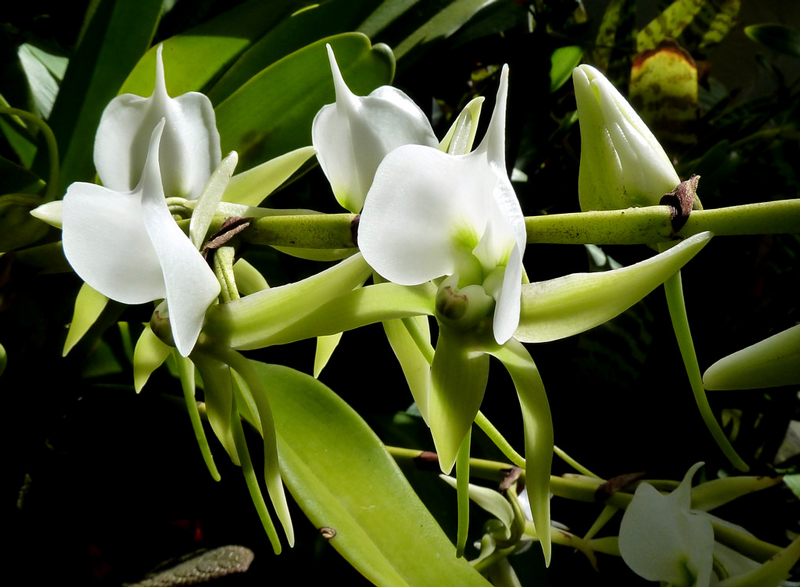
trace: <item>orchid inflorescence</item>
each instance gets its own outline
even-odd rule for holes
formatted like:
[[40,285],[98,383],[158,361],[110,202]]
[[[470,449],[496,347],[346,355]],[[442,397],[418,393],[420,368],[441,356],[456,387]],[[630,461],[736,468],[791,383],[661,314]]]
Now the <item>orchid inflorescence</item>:
[[[343,332],[381,322],[407,380],[415,405],[429,429],[443,474],[456,470],[459,507],[458,554],[464,553],[467,533],[467,495],[496,518],[485,530],[474,567],[498,584],[515,584],[508,556],[538,540],[546,564],[551,563],[551,543],[575,545],[597,565],[596,552],[617,555],[640,577],[678,587],[721,585],[778,585],[800,556],[797,540],[770,563],[743,562],[735,537],[724,546],[713,525],[725,523],[694,507],[691,482],[700,465],[693,466],[680,484],[665,496],[645,481],[632,493],[620,492],[610,514],[625,507],[617,539],[581,538],[550,521],[550,496],[570,493],[550,478],[555,434],[544,378],[525,344],[562,340],[608,322],[664,283],[677,333],[682,321],[672,304],[680,295],[679,272],[713,237],[706,231],[660,243],[660,252],[641,262],[604,272],[578,273],[531,283],[522,262],[531,233],[506,166],[506,111],[514,76],[506,64],[496,77],[498,87],[487,129],[475,148],[482,97],[456,115],[450,131],[440,142],[424,112],[400,89],[383,85],[364,97],[350,91],[331,44],[326,47],[336,101],[319,110],[310,129],[313,151],[337,202],[352,215],[353,243],[340,251],[341,262],[305,279],[272,288],[242,257],[241,243],[261,220],[280,216],[257,203],[247,189],[258,182],[277,186],[303,166],[311,150],[234,175],[238,154],[222,156],[214,109],[205,94],[192,91],[170,98],[160,45],[155,51],[155,88],[150,98],[121,94],[106,107],[94,138],[94,163],[100,183],[74,182],[60,201],[42,206],[33,214],[61,228],[64,256],[90,292],[123,304],[154,304],[153,318],[140,337],[133,360],[137,392],[168,356],[175,362],[203,455],[213,476],[218,477],[195,399],[197,373],[203,381],[205,418],[232,461],[242,467],[255,505],[276,552],[281,548],[250,457],[241,422],[245,419],[264,439],[264,479],[272,506],[291,546],[294,536],[282,479],[280,443],[263,379],[242,352],[316,337],[329,356]],[[656,205],[682,182],[659,142],[625,99],[598,70],[582,64],[573,73],[582,141],[579,182],[580,204],[583,211],[608,211]],[[715,364],[705,375],[707,389],[798,384],[798,327]],[[518,397],[524,434],[524,454],[519,456],[480,412],[487,389],[491,356],[508,371]],[[476,422],[521,471],[521,477],[502,493],[469,483],[471,429]],[[707,425],[735,467],[747,468],[730,447],[696,384],[695,394]],[[722,483],[701,493],[709,509],[746,492]],[[300,211],[292,218],[311,223],[322,215]],[[589,474],[574,487],[598,487]],[[691,380],[697,364],[686,359]],[[435,319],[437,339],[431,337],[431,316]],[[765,487],[752,480],[747,491]]]

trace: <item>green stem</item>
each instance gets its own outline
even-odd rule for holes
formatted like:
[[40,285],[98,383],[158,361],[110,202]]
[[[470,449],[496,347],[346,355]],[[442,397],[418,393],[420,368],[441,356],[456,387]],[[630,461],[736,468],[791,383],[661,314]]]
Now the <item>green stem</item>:
[[706,395],[692,339],[683,295],[681,274],[679,270],[674,276],[667,280],[664,284],[668,306],[677,341],[695,400],[701,415],[708,429],[719,447],[725,455],[736,468],[744,472],[748,471],[749,467],[736,452],[713,414]]
[[471,430],[468,431],[462,442],[458,452],[456,460],[457,482],[457,501],[458,521],[456,547],[456,556],[459,558],[463,557],[468,537],[469,523],[469,504],[470,450]]
[[525,468],[525,459],[518,453],[514,449],[502,435],[499,431],[486,417],[483,413],[479,411],[476,416],[475,423],[513,464],[523,469]]
[[599,479],[601,477],[599,475],[595,474],[574,459],[564,451],[558,447],[554,445],[553,448],[554,453],[571,466],[576,470],[585,475]]
[[[620,210],[582,212],[526,217],[527,243],[572,244],[648,244],[671,241],[709,230],[718,236],[795,233],[800,229],[800,199],[778,201],[693,211],[687,222],[677,234],[673,230],[671,208],[667,206],[653,206]],[[320,249],[344,249],[356,247],[357,215],[347,214],[290,214],[258,218],[240,235],[244,241],[255,244]],[[212,230],[225,219],[219,215],[212,224]]]
[[235,259],[235,251],[233,247],[229,246],[224,246],[217,249],[214,253],[213,267],[215,275],[220,283],[221,287],[221,298],[225,303],[240,299],[239,293],[236,283],[233,266]]
[[49,179],[47,183],[47,187],[42,204],[55,200],[58,181],[59,169],[59,161],[57,143],[54,134],[46,122],[39,117],[26,111],[10,107],[4,107],[0,106],[0,114],[5,114],[18,117],[36,126],[43,134],[48,151],[49,167]]

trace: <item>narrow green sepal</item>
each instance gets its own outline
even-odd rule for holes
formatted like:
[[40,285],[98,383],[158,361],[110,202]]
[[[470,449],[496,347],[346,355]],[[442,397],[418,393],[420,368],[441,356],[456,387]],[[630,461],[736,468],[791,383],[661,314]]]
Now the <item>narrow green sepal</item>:
[[747,573],[729,578],[718,583],[718,587],[778,587],[780,582],[789,578],[791,570],[800,558],[800,537],[795,539],[792,543],[757,568]]
[[476,349],[476,343],[463,333],[454,331],[445,326],[441,326],[431,370],[431,386],[429,400],[429,422],[441,469],[445,473],[449,473],[452,469],[463,441],[467,435],[480,407],[488,383],[489,357],[480,350]]
[[151,375],[157,368],[161,366],[170,354],[173,348],[161,341],[153,332],[149,324],[146,324],[135,346],[133,357],[133,364],[134,386],[136,393],[142,392],[141,391]]
[[542,547],[546,565],[550,564],[551,554],[550,500],[550,474],[552,462],[554,440],[552,418],[547,397],[539,371],[526,349],[520,342],[513,338],[500,347],[486,349],[488,353],[500,360],[509,372],[516,388],[522,413],[525,434],[526,482],[534,526]]
[[232,408],[233,398],[230,369],[225,363],[202,352],[197,347],[192,354],[192,358],[203,380],[206,411],[212,429],[233,463],[237,465],[241,465],[230,425],[230,412]]
[[317,337],[317,343],[316,347],[313,373],[315,378],[318,378],[321,372],[327,364],[340,341],[343,333],[337,333],[335,334]]
[[310,158],[315,154],[312,146],[305,146],[291,151],[232,177],[223,196],[223,201],[252,206],[257,206],[262,203],[264,199],[272,193]]
[[108,298],[92,288],[84,282],[76,298],[73,316],[63,350],[62,356],[66,356],[88,331],[91,326],[95,323],[108,303]]
[[673,275],[708,243],[712,235],[707,231],[690,237],[666,251],[649,259],[624,268],[609,271],[590,273],[577,273],[551,280],[523,285],[520,323],[514,337],[523,342],[547,342],[564,338],[586,331],[615,317],[643,298]]

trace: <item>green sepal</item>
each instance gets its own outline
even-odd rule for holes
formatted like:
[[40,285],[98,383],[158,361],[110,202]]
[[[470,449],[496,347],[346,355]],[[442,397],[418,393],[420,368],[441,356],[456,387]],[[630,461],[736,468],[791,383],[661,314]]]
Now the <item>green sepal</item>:
[[452,469],[463,441],[470,429],[482,402],[488,381],[489,357],[480,350],[476,350],[476,342],[470,334],[454,331],[445,326],[441,326],[431,370],[431,383],[428,408],[429,423],[441,470],[448,475]]
[[187,409],[195,436],[204,461],[213,479],[219,481],[221,476],[215,464],[205,432],[195,397],[196,385],[194,364],[189,358],[181,356],[177,349],[171,349],[172,358],[175,362],[182,388]]
[[233,403],[233,392],[230,369],[225,363],[204,353],[196,347],[191,357],[203,380],[206,413],[212,429],[233,463],[240,466],[241,462],[236,447],[230,423],[230,415]]
[[[510,530],[514,522],[514,511],[509,501],[498,492],[490,488],[472,484],[468,484],[469,498],[484,510],[499,520],[505,528],[505,539],[509,538],[511,533]],[[450,485],[451,487],[456,488],[456,479],[450,476],[440,474],[440,478]]]
[[249,295],[269,288],[269,284],[260,272],[244,258],[240,258],[233,264],[234,275],[240,295]]
[[746,573],[734,576],[719,582],[717,587],[778,587],[782,581],[790,578],[790,571],[800,559],[800,536],[789,545],[758,567]]
[[703,386],[709,390],[727,390],[750,389],[800,384],[800,325],[796,325],[721,359],[708,368],[703,375]]
[[134,386],[136,393],[140,393],[152,373],[163,364],[170,355],[174,348],[168,345],[155,335],[149,323],[145,327],[138,339],[133,354],[133,366]]
[[549,566],[551,555],[550,501],[550,474],[552,462],[554,441],[552,418],[549,403],[539,371],[525,347],[513,337],[501,347],[488,348],[486,352],[501,361],[508,371],[516,388],[522,413],[525,440],[526,474],[526,486],[531,507],[533,522],[544,553],[545,564]]
[[313,375],[317,378],[326,365],[340,341],[343,333],[330,334],[332,335],[321,336],[317,338],[317,342],[314,363]]
[[100,316],[109,301],[107,297],[93,289],[88,284],[84,283],[81,288],[76,298],[73,316],[62,353],[62,356],[66,356],[71,350],[83,337]]
[[784,477],[780,476],[770,477],[764,476],[730,476],[716,479],[700,484],[692,489],[691,510],[708,511],[721,506],[735,499],[753,492],[768,488],[781,483]]
[[476,97],[471,100],[463,109],[451,126],[447,133],[440,143],[438,147],[441,151],[455,155],[462,155],[471,152],[477,130],[484,97]]
[[235,151],[230,153],[222,160],[206,183],[201,194],[197,199],[197,204],[192,213],[189,230],[190,239],[195,248],[200,250],[205,240],[207,232],[225,192],[238,161],[238,155]]
[[611,271],[588,273],[577,273],[547,281],[522,285],[522,295],[520,323],[514,337],[523,342],[547,342],[564,338],[586,331],[615,317],[643,298],[673,275],[708,243],[712,235],[708,231],[690,237],[665,252],[630,266]]
[[279,156],[232,177],[223,196],[223,201],[252,206],[258,206],[309,159],[315,154],[313,147],[305,146]]
[[[290,326],[295,324],[331,300],[358,287],[368,278],[372,271],[360,254],[356,254],[331,268],[301,281],[260,291],[237,300],[210,308],[207,314],[205,334],[229,347],[240,349],[260,348],[272,344],[272,340]],[[346,328],[324,332],[316,332],[304,338],[310,338],[325,334],[333,334],[346,330]]]
[[431,345],[429,320],[428,316],[414,316],[407,318],[383,321],[384,330],[391,347],[402,369],[411,394],[424,421],[428,424],[428,401],[430,386],[430,365],[432,361],[434,350]]

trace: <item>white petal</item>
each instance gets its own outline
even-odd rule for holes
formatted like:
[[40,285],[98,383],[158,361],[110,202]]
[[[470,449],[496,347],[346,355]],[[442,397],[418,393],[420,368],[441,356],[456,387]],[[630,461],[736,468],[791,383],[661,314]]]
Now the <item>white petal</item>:
[[651,581],[664,581],[676,587],[707,587],[710,581],[714,543],[713,529],[709,519],[692,513],[689,508],[690,502],[691,478],[702,463],[692,467],[679,487],[668,495],[662,495],[648,483],[642,483],[637,489],[633,499],[626,511],[620,526],[619,549],[626,564],[639,575]]
[[31,215],[56,228],[62,228],[62,200],[56,200],[39,206],[30,211]]
[[156,63],[156,82],[153,95],[147,98],[126,94],[117,97],[109,103],[102,116],[95,139],[94,160],[98,175],[105,186],[119,192],[130,192],[139,182],[144,166],[151,134],[157,123],[164,117],[167,121],[161,145],[161,166],[164,187],[167,195],[194,198],[200,194],[206,181],[221,160],[219,133],[216,128],[213,106],[205,95],[195,92],[186,93],[173,99],[167,95],[161,56],[162,47],[158,46]]
[[166,292],[158,258],[145,228],[142,214],[140,193],[119,193],[94,184],[74,183],[69,188],[63,200],[63,248],[66,258],[79,276],[93,288],[109,298],[128,304],[137,304],[163,298]]
[[220,285],[209,266],[191,242],[174,221],[167,207],[163,191],[158,161],[158,146],[164,124],[160,123],[153,132],[149,156],[144,170],[140,187],[142,215],[147,233],[158,258],[166,291],[166,299],[174,342],[181,355],[188,356],[194,346],[203,324],[205,312],[220,292]]
[[390,86],[380,87],[366,97],[358,97],[349,90],[339,70],[332,49],[327,46],[336,93],[336,103],[325,106],[317,113],[312,126],[312,142],[322,169],[329,181],[335,196],[342,206],[355,213],[360,212],[376,170],[385,155],[401,145],[414,144],[434,146],[438,143],[427,118],[417,105],[404,93]]
[[415,285],[454,272],[460,255],[473,249],[479,242],[484,232],[496,178],[487,165],[478,165],[472,155],[452,156],[430,147],[408,145],[396,149],[386,157],[378,170],[366,201],[359,225],[359,245],[368,263],[386,279],[404,285]]

